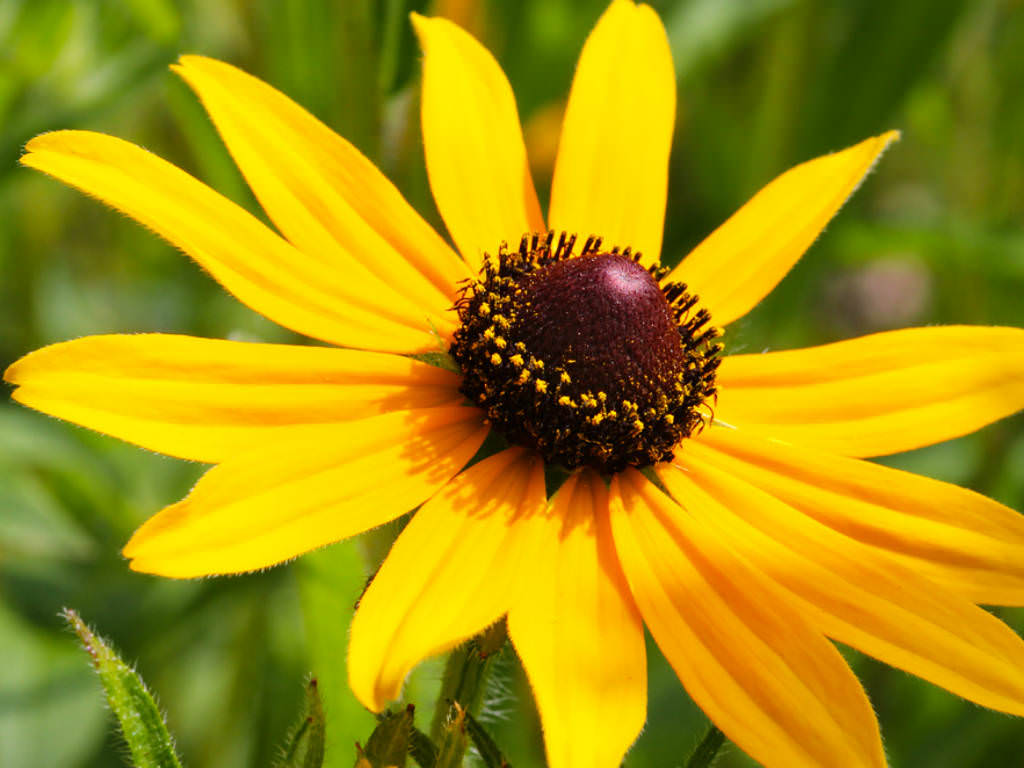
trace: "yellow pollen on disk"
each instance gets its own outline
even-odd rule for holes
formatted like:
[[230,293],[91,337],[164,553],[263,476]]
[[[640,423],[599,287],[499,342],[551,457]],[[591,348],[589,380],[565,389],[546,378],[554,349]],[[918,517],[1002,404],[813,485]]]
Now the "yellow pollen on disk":
[[[588,238],[582,249],[574,249],[575,235],[550,233],[525,235],[516,251],[502,243],[496,256],[489,255],[477,278],[461,290],[455,307],[461,324],[448,351],[464,376],[459,390],[472,402],[479,403],[491,424],[512,443],[535,448],[547,462],[570,469],[587,465],[609,475],[629,466],[641,468],[672,459],[674,447],[708,420],[719,351],[709,314],[682,283],[666,283],[663,270],[645,268],[631,249],[604,248],[599,237]],[[595,300],[576,305],[581,292]]]

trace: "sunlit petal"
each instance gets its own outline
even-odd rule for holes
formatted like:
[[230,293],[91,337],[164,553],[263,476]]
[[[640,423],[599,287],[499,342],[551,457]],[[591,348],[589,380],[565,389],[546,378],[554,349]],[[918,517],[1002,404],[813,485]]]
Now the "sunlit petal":
[[227,64],[200,56],[184,56],[174,68],[200,96],[240,169],[274,223],[298,249],[344,275],[357,274],[383,298],[398,295],[417,306],[439,326],[452,323],[444,311],[450,307],[457,281],[469,275],[464,263],[404,200],[396,188],[354,147],[276,89]]
[[714,450],[715,466],[764,490],[802,512],[845,535],[897,556],[914,570],[979,604],[1024,605],[1024,516],[980,494],[939,481],[860,460],[830,455],[821,451],[765,439],[743,431],[717,427],[704,430],[698,441]]
[[488,431],[474,408],[449,407],[388,414],[340,424],[306,426],[300,433],[211,468],[185,500],[166,508],[144,524],[123,549],[133,569],[177,578],[250,571],[270,566],[392,520],[422,503],[454,476],[477,451]]
[[1024,330],[1004,327],[945,326],[897,330],[805,349],[725,357],[716,378],[721,390],[715,416],[723,422],[783,440],[839,454],[864,457],[896,453],[964,435],[1024,408]]
[[530,565],[523,560],[523,548],[530,539],[531,519],[539,516],[546,502],[542,461],[515,447],[477,463],[462,473],[417,512],[397,540],[361,601],[352,626],[348,662],[350,684],[357,697],[369,708],[377,712],[399,696],[404,679],[413,666],[426,657],[446,651],[500,619],[508,610],[521,573]]
[[527,567],[520,571],[518,600],[508,614],[509,635],[521,658],[538,703],[550,768],[569,768],[577,766],[616,768],[642,728],[646,712],[646,664],[642,622],[624,579],[613,547],[608,520],[608,497],[603,480],[595,473],[587,471],[569,478],[552,501],[550,510],[531,537]]
[[13,363],[4,374],[5,380],[17,386],[12,398],[35,409],[166,454],[213,464],[258,445],[286,439],[295,426],[353,420],[391,411],[416,409],[459,402],[458,378],[454,373],[395,355],[332,348],[245,343],[161,334],[136,334],[87,337],[42,348]]
[[693,699],[733,742],[767,768],[885,766],[885,760],[874,714],[864,692],[837,650],[802,616],[793,598],[734,554],[712,528],[702,525],[636,471],[629,469],[612,480],[611,522],[615,545],[632,592],[646,624]]
[[513,92],[498,63],[480,43],[449,20],[412,15],[413,23],[423,49],[422,124],[427,170],[435,201],[456,245],[474,270],[480,264],[483,252],[495,254],[502,240],[516,246],[524,233],[543,231],[545,227],[530,172]]
[[630,247],[643,253],[649,262],[659,261],[667,196],[669,156],[675,120],[676,92],[674,69],[665,31],[656,13],[648,5],[637,5],[631,0],[614,0],[591,33],[581,53],[566,110],[554,173],[549,220],[553,229],[574,232],[582,236],[600,235],[608,246]]
[[197,261],[242,302],[281,325],[314,338],[346,346],[404,352],[433,349],[437,346],[424,313],[415,307],[381,300],[372,290],[376,286],[359,280],[357,275],[341,275],[325,271],[321,263],[297,250],[250,214],[178,168],[129,142],[89,131],[59,131],[38,136],[29,142],[20,163],[47,173],[115,207],[167,239]]
[[658,475],[675,498],[702,524],[719,529],[735,551],[808,604],[807,618],[829,636],[983,705],[1019,715],[1024,713],[1024,642],[1003,622],[964,598],[939,588],[925,577],[866,546],[844,536],[714,465],[713,453],[697,442],[683,450],[678,466],[663,465]]
[[723,326],[743,316],[764,298],[796,263],[858,186],[888,145],[900,135],[891,131],[849,148],[799,165],[778,177],[764,188],[690,253],[667,279],[685,282],[701,298],[701,304],[709,309],[714,323]]

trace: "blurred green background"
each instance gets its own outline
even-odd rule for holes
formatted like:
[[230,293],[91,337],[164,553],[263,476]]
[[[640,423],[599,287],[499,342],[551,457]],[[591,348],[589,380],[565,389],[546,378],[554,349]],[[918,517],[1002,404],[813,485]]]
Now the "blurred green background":
[[[789,347],[904,325],[949,322],[1024,325],[1024,98],[1024,4],[1013,0],[663,0],[653,3],[668,28],[678,74],[680,109],[673,154],[664,260],[673,264],[771,177],[798,162],[897,126],[904,135],[811,252],[768,300],[728,334],[731,351]],[[606,0],[444,0],[0,0],[0,366],[44,344],[93,333],[159,331],[248,339],[294,340],[231,299],[185,258],[134,223],[16,163],[24,142],[40,131],[75,127],[105,131],[142,144],[254,211],[257,207],[198,103],[166,66],[182,52],[205,53],[239,65],[280,88],[365,150],[431,221],[438,223],[424,174],[417,116],[418,55],[405,17],[410,9],[447,14],[474,31],[495,53],[515,88],[542,198],[546,193],[561,111],[578,51]],[[72,606],[120,648],[156,690],[189,767],[268,766],[300,706],[305,676],[316,673],[326,698],[332,767],[353,764],[352,741],[366,738],[372,723],[344,688],[346,621],[377,548],[373,542],[347,542],[259,575],[176,583],[131,573],[117,551],[140,521],[187,492],[203,467],[159,457],[4,403],[0,405],[0,765],[9,768],[122,766],[125,753],[86,659],[57,617],[61,606]],[[851,652],[850,658],[875,703],[893,768],[1024,765],[1024,723],[980,708]],[[1024,418],[1018,416],[963,439],[885,461],[970,487],[1024,510]],[[652,645],[649,724],[625,762],[632,767],[681,765],[706,725]],[[517,660],[507,655],[485,718],[515,766],[543,764],[536,716]],[[407,692],[426,723],[440,671],[435,661],[416,672]],[[734,748],[719,765],[751,765]],[[1024,630],[1024,611],[999,612]]]

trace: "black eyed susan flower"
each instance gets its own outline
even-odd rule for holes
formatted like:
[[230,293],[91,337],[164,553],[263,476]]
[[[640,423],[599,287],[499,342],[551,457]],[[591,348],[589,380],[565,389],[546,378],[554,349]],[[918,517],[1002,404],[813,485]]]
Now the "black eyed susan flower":
[[[91,132],[59,131],[32,140],[22,161],[109,203],[182,248],[240,300],[279,324],[333,347],[241,343],[159,334],[89,337],[44,348],[13,364],[4,375],[25,405],[161,452],[214,465],[189,495],[145,523],[123,550],[136,570],[177,578],[243,572],[270,566],[417,510],[361,601],[348,650],[351,687],[363,703],[378,711],[398,696],[408,671],[423,658],[450,648],[503,617],[537,696],[551,766],[616,766],[641,729],[646,710],[645,624],[692,697],[734,742],[766,766],[881,766],[886,762],[871,704],[831,641],[843,642],[989,708],[1024,715],[1024,642],[979,604],[1024,605],[1024,521],[1016,512],[962,488],[862,461],[967,434],[1024,406],[1024,331],[1015,328],[935,327],[890,332],[803,350],[727,356],[718,332],[753,308],[799,259],[896,135],[889,133],[794,168],[770,183],[671,271],[659,267],[676,87],[662,24],[648,6],[614,0],[584,46],[568,103],[546,220],[533,189],[513,94],[496,61],[473,38],[446,20],[413,17],[424,52],[422,120],[430,185],[457,252],[426,224],[366,158],[281,93],[224,63],[188,55],[175,68],[200,98],[278,233],[182,171],[125,141]],[[469,465],[492,429],[510,446]],[[545,467],[569,469],[568,480],[547,499]],[[417,358],[440,343],[456,371]]]

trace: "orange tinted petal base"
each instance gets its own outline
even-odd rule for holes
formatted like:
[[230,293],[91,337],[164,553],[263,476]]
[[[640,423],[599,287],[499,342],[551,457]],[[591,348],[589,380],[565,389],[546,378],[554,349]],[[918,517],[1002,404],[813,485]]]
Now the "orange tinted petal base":
[[608,519],[608,496],[602,478],[587,469],[570,477],[552,500],[550,509],[532,532],[527,564],[519,573],[520,591],[508,618],[509,635],[522,660],[536,698],[541,718],[550,768],[616,768],[642,728],[646,713],[646,669],[643,625],[624,578],[612,542]]
[[542,462],[515,447],[478,462],[456,478],[418,511],[402,532],[361,600],[352,625],[348,661],[350,685],[358,699],[375,712],[399,696],[406,674],[422,659],[448,650],[501,618],[508,610],[527,562],[522,558],[533,518],[544,509],[545,495]]

